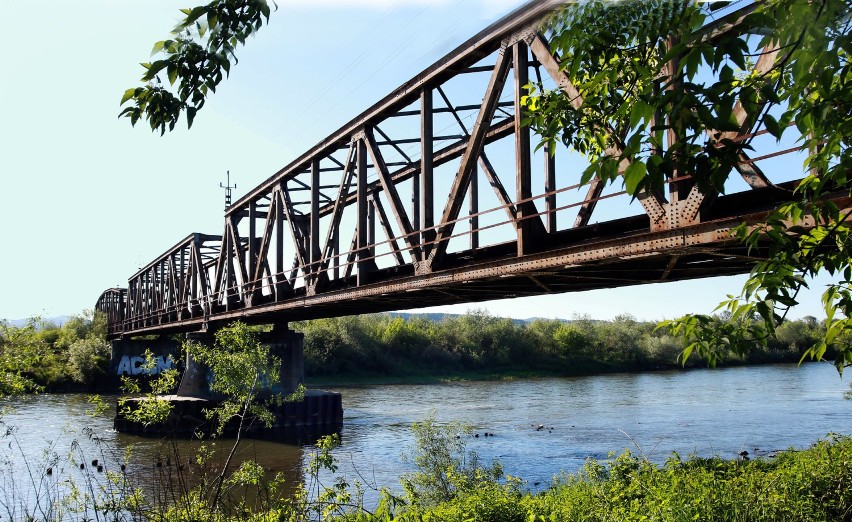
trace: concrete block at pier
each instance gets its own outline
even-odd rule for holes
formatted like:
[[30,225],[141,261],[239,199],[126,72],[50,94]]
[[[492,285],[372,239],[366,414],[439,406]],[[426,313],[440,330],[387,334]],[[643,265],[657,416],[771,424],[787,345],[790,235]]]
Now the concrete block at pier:
[[280,329],[276,327],[271,331],[261,335],[261,339],[270,349],[271,354],[279,358],[282,364],[279,369],[279,383],[265,390],[263,394],[280,394],[285,396],[293,393],[304,381],[304,334],[287,329]]
[[[244,432],[245,437],[294,444],[307,444],[315,442],[319,437],[339,433],[342,429],[343,419],[342,396],[338,393],[319,390],[308,390],[303,400],[279,404],[270,408],[275,418],[272,426],[266,427],[256,422],[246,423],[251,427]],[[158,397],[157,400],[167,400],[174,408],[165,423],[154,425],[145,425],[131,421],[123,416],[120,407],[113,423],[116,431],[150,437],[166,437],[191,438],[199,434],[210,434],[213,427],[207,419],[203,410],[217,406],[215,401],[190,397],[172,395]],[[234,436],[239,424],[234,421],[225,428],[224,436]],[[131,410],[142,401],[153,399],[136,398],[129,400],[126,404]]]

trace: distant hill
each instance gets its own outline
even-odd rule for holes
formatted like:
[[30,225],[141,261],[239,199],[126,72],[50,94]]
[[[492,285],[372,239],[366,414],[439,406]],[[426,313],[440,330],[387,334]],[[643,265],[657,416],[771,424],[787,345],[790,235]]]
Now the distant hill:
[[[393,317],[400,317],[406,320],[414,318],[423,318],[432,321],[440,321],[446,318],[456,318],[466,314],[433,313],[415,313],[395,312],[391,312],[386,315]],[[549,318],[531,317],[533,318],[521,319],[512,319],[513,322],[517,324],[526,324],[538,320],[552,320]],[[570,320],[562,319],[555,319],[564,322],[570,322]]]
[[[65,323],[70,319],[70,316],[59,316],[46,318],[42,318],[41,322],[61,327]],[[21,327],[27,325],[30,319],[16,319],[6,321],[11,325],[15,327]]]

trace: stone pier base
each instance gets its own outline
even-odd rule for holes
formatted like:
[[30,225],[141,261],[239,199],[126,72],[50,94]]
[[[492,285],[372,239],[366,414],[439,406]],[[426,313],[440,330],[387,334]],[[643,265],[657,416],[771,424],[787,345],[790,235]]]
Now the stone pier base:
[[[177,394],[157,398],[169,401],[174,408],[166,423],[154,426],[145,426],[128,420],[121,413],[117,413],[114,424],[116,431],[149,436],[174,436],[188,439],[198,433],[208,434],[212,428],[211,424],[207,421],[203,410],[215,407],[220,399],[211,392],[210,385],[213,377],[209,368],[195,360],[186,353],[185,366]],[[272,408],[275,419],[273,426],[267,429],[258,423],[248,423],[251,427],[244,430],[244,435],[253,438],[291,443],[310,443],[323,436],[341,432],[343,416],[342,399],[341,394],[318,390],[307,390],[303,400],[283,403]],[[285,324],[274,326],[272,330],[261,335],[261,341],[269,346],[272,354],[282,361],[279,371],[280,383],[259,392],[260,398],[275,395],[288,397],[304,383],[303,334],[289,330]],[[214,341],[211,333],[186,334],[188,339],[208,344]],[[226,428],[226,435],[234,435],[239,426],[235,424]],[[130,407],[146,399],[138,398],[127,401]]]
[[[338,393],[316,390],[307,390],[303,401],[283,403],[272,408],[275,420],[272,426],[268,428],[258,423],[250,423],[251,427],[243,430],[243,437],[293,444],[309,444],[324,436],[341,432],[343,419],[342,396]],[[168,401],[174,406],[169,418],[164,424],[146,426],[129,420],[120,414],[116,415],[113,427],[119,432],[152,437],[172,437],[190,439],[198,434],[209,435],[214,427],[206,419],[203,410],[217,406],[215,401],[190,397],[172,395],[159,398]],[[235,436],[239,424],[235,422],[227,426],[224,434],[227,438]],[[132,409],[134,404],[146,399],[132,399],[127,403]]]

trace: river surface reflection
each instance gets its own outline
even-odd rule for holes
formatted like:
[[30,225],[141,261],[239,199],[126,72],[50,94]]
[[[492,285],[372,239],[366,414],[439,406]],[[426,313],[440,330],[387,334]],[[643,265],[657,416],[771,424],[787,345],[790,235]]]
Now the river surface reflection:
[[[473,425],[476,435],[467,439],[468,446],[486,460],[500,459],[506,473],[526,480],[530,488],[545,487],[559,471],[574,472],[590,457],[601,458],[628,448],[660,463],[672,454],[735,457],[740,450],[759,455],[773,450],[807,446],[830,433],[852,435],[852,402],[842,398],[849,385],[830,364],[807,364],[802,367],[783,365],[718,369],[485,382],[465,382],[425,385],[389,385],[329,388],[343,394],[344,415],[343,445],[336,451],[342,475],[378,487],[397,487],[400,474],[411,469],[401,456],[412,448],[411,424],[433,413],[439,421],[459,420]],[[15,410],[2,418],[16,436],[0,449],[6,456],[3,481],[41,465],[48,447],[61,459],[75,451],[76,462],[88,462],[104,451],[109,460],[120,462],[126,448],[134,446],[128,469],[140,481],[150,484],[163,469],[155,467],[171,450],[161,442],[113,432],[111,412],[95,418],[85,415],[90,406],[83,395],[30,396],[6,402]],[[301,480],[304,465],[313,448],[251,441],[242,445],[239,458],[255,458],[270,472],[284,472],[291,484]],[[182,442],[178,449],[187,459],[195,449],[193,443]],[[65,464],[65,473],[81,473]]]
[[[495,382],[464,382],[433,386],[389,386],[334,389],[344,394],[345,421],[341,453],[348,453],[363,476],[374,476],[381,485],[392,485],[406,465],[398,455],[411,444],[410,422],[425,418],[433,409],[438,421],[462,420],[473,425],[480,437],[469,439],[468,446],[486,459],[497,458],[503,463],[505,472],[532,483],[549,484],[555,473],[577,471],[589,457],[601,458],[628,448],[660,463],[673,454],[733,457],[743,450],[756,454],[792,447],[805,447],[830,433],[852,434],[852,401],[843,400],[843,392],[848,389],[848,378],[841,380],[831,364],[807,364],[800,368],[786,365],[563,378],[552,378]],[[483,437],[484,432],[494,433],[495,437]]]

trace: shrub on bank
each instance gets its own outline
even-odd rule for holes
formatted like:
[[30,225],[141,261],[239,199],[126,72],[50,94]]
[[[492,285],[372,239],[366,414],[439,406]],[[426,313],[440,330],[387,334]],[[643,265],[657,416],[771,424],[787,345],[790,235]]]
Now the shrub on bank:
[[[816,443],[809,450],[781,452],[774,458],[749,461],[730,461],[717,458],[692,458],[685,460],[675,456],[662,466],[656,466],[628,452],[606,462],[589,461],[579,473],[558,477],[551,488],[541,493],[522,493],[515,484],[494,482],[474,488],[460,490],[453,499],[428,508],[406,507],[393,515],[400,520],[483,521],[552,521],[573,520],[596,521],[627,520],[688,521],[839,521],[852,519],[852,439],[844,436]],[[380,520],[389,513],[379,513],[372,520]]]
[[0,320],[0,394],[10,394],[28,392],[42,388],[48,391],[87,388],[93,384],[104,374],[109,363],[109,347],[106,341],[106,319],[104,315],[85,312],[79,316],[74,316],[61,326],[32,318],[24,326],[15,326]]

